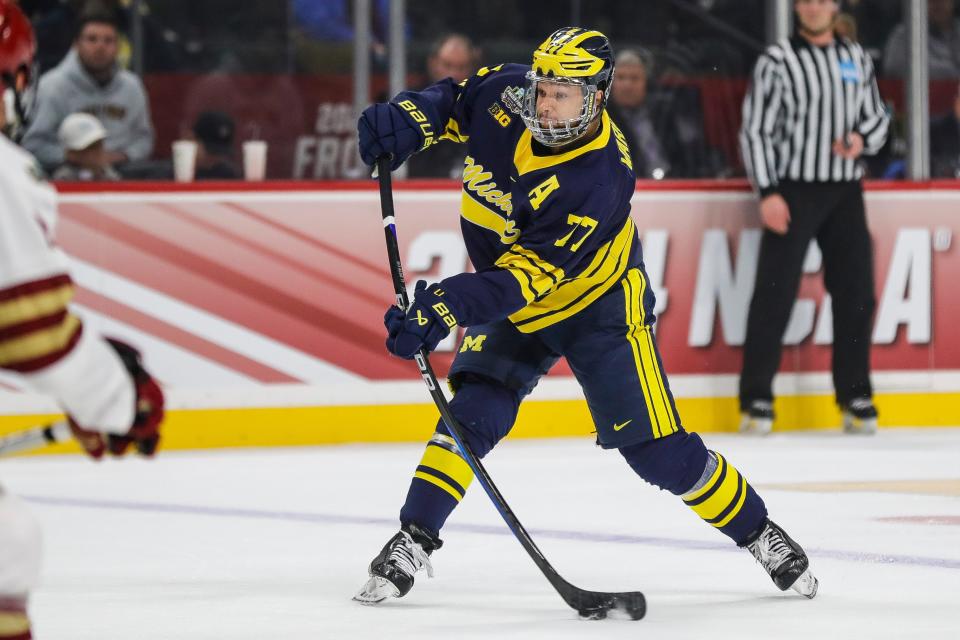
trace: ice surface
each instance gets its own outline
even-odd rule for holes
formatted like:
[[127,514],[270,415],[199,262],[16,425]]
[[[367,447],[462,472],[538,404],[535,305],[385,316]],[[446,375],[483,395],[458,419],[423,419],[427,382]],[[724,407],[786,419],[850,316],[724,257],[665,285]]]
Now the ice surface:
[[7,489],[28,499],[45,528],[45,576],[31,603],[37,639],[340,639],[512,638],[801,639],[960,638],[960,429],[884,430],[874,438],[821,433],[776,435],[763,439],[706,434],[705,439],[743,472],[765,498],[772,517],[806,548],[821,584],[815,601],[779,592],[752,557],[702,522],[675,497],[642,483],[615,452],[602,451],[581,440],[505,441],[487,460],[489,472],[547,557],[568,580],[588,590],[644,590],[650,606],[645,620],[582,621],[561,601],[509,533],[476,482],[443,533],[445,547],[433,555],[436,578],[420,577],[408,597],[367,608],[349,600],[365,579],[367,563],[397,528],[395,519],[423,445],[356,445],[320,448],[165,453],[154,461],[122,460],[94,464],[78,456],[3,460],[0,478]]

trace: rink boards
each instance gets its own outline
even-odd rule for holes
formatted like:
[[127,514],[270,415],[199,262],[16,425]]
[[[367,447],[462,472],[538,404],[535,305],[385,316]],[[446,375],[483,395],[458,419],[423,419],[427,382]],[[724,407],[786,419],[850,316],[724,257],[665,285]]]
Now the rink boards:
[[[137,345],[168,390],[170,410],[166,444],[170,448],[289,445],[423,439],[438,416],[412,364],[389,357],[383,347],[382,312],[392,300],[376,190],[353,183],[244,185],[241,189],[221,183],[212,188],[122,185],[109,192],[74,189],[61,195],[60,245],[74,257],[73,276],[79,287],[75,309],[89,324]],[[643,186],[633,197],[633,215],[643,239],[646,269],[657,298],[657,337],[684,426],[697,431],[731,431],[737,424],[736,383],[760,237],[754,197],[740,184]],[[905,189],[869,188],[868,213],[875,243],[877,305],[871,357],[882,426],[960,424],[960,341],[952,327],[959,307],[951,285],[960,279],[960,261],[952,241],[960,208],[960,188],[934,183]],[[786,347],[777,382],[778,429],[828,429],[840,424],[830,386],[831,307],[822,285],[821,255],[813,245],[785,339]],[[457,185],[410,183],[396,192],[399,240],[408,282],[439,279],[470,268],[459,234]],[[592,436],[593,427],[570,369],[562,363],[545,379],[523,407],[514,436]],[[25,427],[56,412],[48,399],[21,392],[18,379],[0,374],[0,433]],[[432,359],[440,376],[447,370],[458,342],[453,336]]]

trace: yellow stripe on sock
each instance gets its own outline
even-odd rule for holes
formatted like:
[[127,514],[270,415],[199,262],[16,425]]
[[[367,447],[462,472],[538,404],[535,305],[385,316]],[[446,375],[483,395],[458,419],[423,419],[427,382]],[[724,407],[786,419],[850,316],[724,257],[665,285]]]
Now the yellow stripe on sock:
[[414,472],[414,477],[433,484],[446,492],[459,502],[463,496],[453,487],[448,483],[441,479],[429,474],[420,471]]
[[30,622],[26,614],[21,612],[10,612],[0,611],[0,638],[19,636],[24,634],[30,631]]
[[[738,471],[730,464],[721,464],[718,468],[718,472],[711,479],[706,490],[697,491],[697,495],[683,497],[689,507],[703,519],[708,521],[718,517],[732,504],[737,495],[738,488],[742,488],[741,494],[738,499],[738,503],[732,511],[724,517],[724,523],[730,519],[726,516],[734,515],[738,512],[746,493],[746,483]],[[718,483],[720,483],[708,498],[699,504],[691,504],[700,496],[705,495]],[[722,480],[718,479],[722,466],[727,468]],[[711,523],[717,526],[723,526],[718,523]]]
[[460,456],[436,445],[429,444],[426,448],[420,465],[434,469],[448,476],[466,490],[472,481],[473,473],[466,461]]
[[745,479],[741,474],[740,479],[741,487],[740,496],[737,503],[727,516],[724,517],[720,522],[712,523],[715,528],[720,528],[728,524],[740,511],[745,501],[747,494],[747,484]]

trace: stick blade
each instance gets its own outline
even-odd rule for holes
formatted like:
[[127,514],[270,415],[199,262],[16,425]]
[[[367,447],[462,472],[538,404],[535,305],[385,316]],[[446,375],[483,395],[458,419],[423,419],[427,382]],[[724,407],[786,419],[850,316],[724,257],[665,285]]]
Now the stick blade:
[[569,605],[576,610],[581,618],[589,620],[605,619],[610,612],[622,613],[631,620],[639,620],[643,618],[646,612],[646,605],[645,596],[640,592],[621,592],[617,593],[595,592],[576,589],[568,593],[561,594]]

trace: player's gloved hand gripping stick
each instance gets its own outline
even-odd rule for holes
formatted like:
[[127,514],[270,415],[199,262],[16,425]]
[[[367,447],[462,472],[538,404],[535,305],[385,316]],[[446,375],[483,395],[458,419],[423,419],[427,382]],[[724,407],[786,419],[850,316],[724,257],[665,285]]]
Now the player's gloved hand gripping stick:
[[[504,499],[481,463],[471,450],[463,436],[463,430],[451,413],[448,404],[430,364],[425,349],[421,349],[414,357],[423,379],[430,392],[443,420],[478,480],[513,533],[538,567],[568,605],[575,609],[583,617],[593,619],[603,619],[611,609],[623,611],[633,620],[641,619],[646,612],[645,596],[640,592],[598,592],[585,590],[572,585],[560,576],[536,545]],[[392,159],[388,154],[377,157],[376,169],[379,182],[381,208],[387,249],[397,306],[406,310],[410,305],[403,274],[396,232],[390,170]]]

